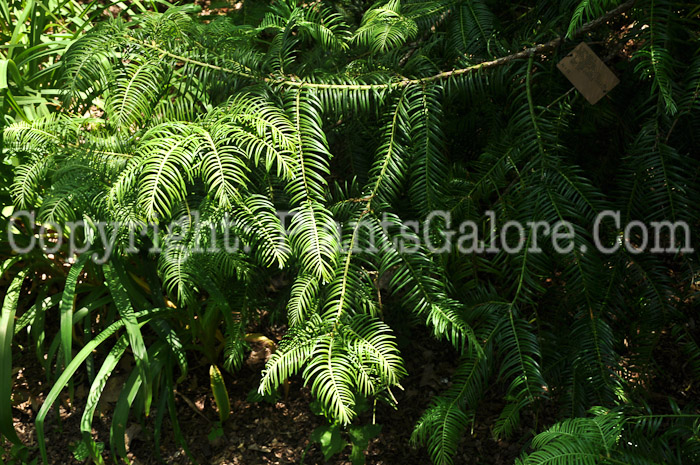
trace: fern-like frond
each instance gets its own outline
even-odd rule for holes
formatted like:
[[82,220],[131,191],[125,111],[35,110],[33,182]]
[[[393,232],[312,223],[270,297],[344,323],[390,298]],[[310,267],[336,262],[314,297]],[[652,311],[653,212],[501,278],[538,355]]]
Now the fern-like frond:
[[574,10],[571,19],[566,36],[570,39],[575,32],[585,21],[589,21],[598,16],[602,16],[607,11],[618,4],[620,3],[615,0],[581,0]]
[[455,6],[455,12],[451,15],[447,30],[447,46],[454,55],[484,56],[492,45],[495,22],[495,17],[486,2],[479,0],[467,0]]
[[499,378],[510,381],[507,391],[509,402],[504,408],[495,425],[494,430],[495,434],[501,436],[507,436],[511,435],[519,423],[520,411],[526,406],[546,396],[546,389],[547,385],[542,375],[539,362],[540,354],[539,344],[535,334],[531,331],[527,322],[517,315],[517,309],[510,305],[502,318],[500,329],[496,332],[496,341],[497,349],[502,357],[499,373]]
[[[450,465],[454,463],[453,459],[462,436],[473,419],[474,412],[485,391],[489,373],[489,361],[487,357],[481,354],[470,351],[464,354],[457,369],[452,378],[452,384],[446,391],[433,399],[430,406],[418,421],[411,438],[414,443],[426,445],[431,456],[433,463],[437,465]],[[494,355],[489,351],[489,356]]]
[[374,54],[384,53],[401,46],[417,36],[418,30],[416,23],[411,19],[401,15],[401,0],[391,0],[385,4],[371,9],[366,12],[360,26],[354,36],[354,41],[360,45],[368,47]]
[[329,172],[330,155],[322,129],[317,98],[313,95],[304,93],[300,90],[287,103],[288,112],[296,129],[298,147],[296,169],[293,179],[286,186],[292,205],[297,207],[291,211],[290,239],[293,248],[300,258],[303,269],[326,281],[331,278],[338,255],[338,235],[337,228],[330,213],[322,203],[325,197],[324,191],[327,184],[325,177]]
[[105,109],[108,116],[108,122],[121,129],[127,131],[132,130],[131,125],[140,125],[151,116],[158,100],[167,85],[169,78],[169,72],[166,64],[159,60],[146,60],[142,62],[134,61],[129,61],[115,71],[114,84],[108,93],[108,97],[105,103]]
[[299,371],[315,352],[325,326],[317,316],[311,316],[302,324],[291,327],[277,349],[271,356],[267,363],[263,372],[258,392],[262,394],[270,392],[291,376]]
[[426,215],[433,211],[444,209],[446,197],[445,185],[441,180],[448,179],[448,166],[445,154],[445,136],[441,129],[443,115],[441,105],[439,101],[441,90],[436,86],[432,86],[410,96],[409,110],[411,133],[410,132],[412,158],[410,168],[411,177],[409,194],[415,207],[421,216]]
[[236,229],[253,248],[256,255],[261,263],[266,266],[273,266],[284,267],[291,254],[285,230],[272,203],[264,196],[254,194],[233,204],[233,222]]
[[318,278],[314,275],[310,274],[300,274],[295,280],[291,290],[291,294],[287,306],[289,324],[293,327],[301,324],[309,318],[311,314],[315,313],[314,310],[317,304],[320,283]]
[[193,165],[195,154],[193,148],[196,143],[196,137],[193,130],[189,125],[181,123],[171,123],[155,127],[146,134],[139,149],[138,156],[142,160],[140,169],[141,173],[138,183],[139,191],[139,204],[145,218],[169,218],[175,202],[183,200],[187,192],[186,182],[194,177]]
[[230,208],[232,204],[240,199],[241,195],[240,191],[245,188],[248,183],[248,169],[244,161],[244,154],[235,142],[239,133],[238,128],[219,124],[215,124],[209,127],[197,127],[194,131],[194,146],[192,150],[197,156],[195,170],[200,173],[206,189],[220,208]]

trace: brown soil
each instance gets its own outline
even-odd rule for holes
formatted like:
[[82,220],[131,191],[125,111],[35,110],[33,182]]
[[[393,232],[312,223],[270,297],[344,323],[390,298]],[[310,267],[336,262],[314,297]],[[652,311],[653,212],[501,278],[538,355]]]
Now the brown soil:
[[[323,417],[314,415],[309,408],[312,397],[308,388],[303,386],[300,379],[292,379],[287,399],[281,398],[274,404],[265,402],[253,403],[247,400],[248,394],[257,387],[264,358],[257,355],[255,347],[247,363],[236,375],[224,374],[231,401],[231,415],[223,426],[223,436],[212,440],[208,437],[218,418],[209,384],[208,366],[192,367],[186,381],[179,386],[176,401],[180,426],[196,463],[176,444],[167,416],[164,424],[160,451],[165,463],[174,464],[194,463],[224,465],[291,464],[303,463],[308,465],[321,464],[349,464],[349,447],[325,463],[318,444],[309,442],[311,432],[326,421]],[[439,343],[425,334],[402,350],[409,374],[402,383],[404,390],[396,390],[394,394],[398,401],[398,410],[384,404],[378,404],[374,413],[377,423],[383,424],[380,435],[371,441],[366,453],[367,465],[430,464],[427,449],[410,446],[410,436],[414,426],[434,395],[447,387],[456,363],[456,355],[450,347]],[[482,405],[472,431],[465,432],[454,462],[491,465],[512,464],[527,440],[530,420],[525,417],[523,430],[514,435],[520,442],[495,441],[489,429],[502,407],[502,393],[495,388]],[[16,371],[14,416],[16,428],[24,444],[33,448],[29,458],[37,457],[35,428],[33,421],[47,391],[44,372],[29,351],[23,351],[15,365],[25,367]],[[51,464],[77,464],[70,447],[81,440],[79,425],[88,384],[75,382],[75,408],[70,408],[66,395],[60,408],[60,423],[55,414],[50,414],[46,421],[46,434],[49,460]],[[153,417],[141,423],[132,415],[127,430],[129,441],[129,457],[132,464],[159,464],[153,441]],[[101,405],[93,423],[93,438],[108,445],[112,411],[124,373],[115,372],[104,396],[108,400]],[[372,409],[360,416],[358,424],[372,423]],[[103,454],[107,463],[113,463],[106,450]]]

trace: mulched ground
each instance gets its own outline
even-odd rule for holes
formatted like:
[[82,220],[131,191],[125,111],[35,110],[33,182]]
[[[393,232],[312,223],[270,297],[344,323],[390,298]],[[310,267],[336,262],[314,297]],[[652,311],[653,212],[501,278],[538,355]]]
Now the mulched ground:
[[[247,364],[234,376],[224,373],[231,400],[232,414],[223,426],[223,436],[210,440],[208,436],[218,418],[209,386],[208,365],[192,367],[187,380],[179,386],[176,401],[180,425],[189,445],[189,450],[198,463],[216,465],[299,464],[349,464],[350,446],[326,463],[317,443],[308,444],[311,432],[326,421],[310,411],[309,403],[313,400],[308,389],[297,378],[291,381],[287,399],[281,398],[273,404],[264,401],[256,403],[247,401],[249,393],[257,387],[264,360],[263,347],[254,347]],[[448,345],[438,343],[427,334],[418,334],[402,350],[409,375],[402,383],[404,390],[393,390],[398,402],[398,410],[384,404],[378,404],[375,412],[376,422],[382,424],[381,434],[371,441],[366,453],[367,465],[430,464],[427,450],[410,446],[410,436],[414,426],[433,396],[446,388],[456,365],[456,354]],[[525,417],[522,431],[513,436],[522,442],[494,441],[490,429],[502,407],[502,392],[495,388],[482,405],[472,430],[465,433],[454,462],[492,465],[511,464],[522,451],[532,420]],[[33,356],[25,351],[14,364],[24,368],[16,372],[14,419],[22,441],[29,446],[36,446],[36,439],[33,421],[47,391],[44,374]],[[79,427],[83,401],[87,388],[86,383],[76,383],[76,408],[70,408],[66,399],[60,408],[60,423],[55,415],[49,415],[46,422],[47,447],[51,464],[78,464],[70,449],[81,439]],[[127,429],[130,461],[135,465],[159,463],[154,448],[152,436],[152,418],[142,425],[132,416]],[[106,401],[101,405],[93,423],[95,440],[108,444],[111,414],[124,374],[116,372],[104,395]],[[173,464],[194,463],[176,443],[168,424],[164,429],[160,452],[165,462]],[[359,417],[359,424],[372,423],[372,409]],[[280,334],[274,331],[270,337],[277,340]],[[113,463],[105,451],[106,463]],[[32,450],[30,458],[38,455]]]
[[[254,343],[246,364],[234,375],[223,373],[231,401],[231,415],[223,426],[223,436],[210,439],[210,434],[219,419],[209,384],[208,364],[191,360],[188,378],[179,386],[176,396],[177,416],[194,462],[176,442],[167,418],[163,430],[160,452],[164,462],[171,464],[253,465],[264,464],[349,464],[350,447],[325,462],[318,444],[309,442],[311,432],[327,420],[312,413],[309,405],[313,400],[308,388],[297,378],[291,380],[287,398],[283,396],[272,402],[249,402],[249,394],[257,388],[268,350],[260,343]],[[371,409],[359,416],[358,424],[371,424],[373,415],[382,426],[381,434],[371,441],[366,453],[366,464],[371,465],[430,464],[426,449],[410,446],[410,436],[416,423],[434,396],[448,387],[457,362],[456,352],[447,344],[436,341],[425,328],[412,328],[399,344],[409,375],[402,382],[403,390],[393,389],[399,409],[378,402],[375,413]],[[492,385],[478,411],[473,426],[464,434],[455,458],[455,464],[511,465],[533,436],[535,417],[525,414],[512,440],[494,440],[491,428],[503,407],[504,391],[497,385]],[[693,383],[688,361],[670,335],[663,332],[654,355],[662,368],[635,378],[656,413],[669,413],[668,397],[673,398],[681,407],[700,398],[700,386]],[[43,371],[31,350],[15,348],[15,371],[13,414],[16,428],[24,444],[31,447],[29,459],[37,457],[34,419],[48,390]],[[89,384],[78,376],[75,383],[75,407],[71,409],[66,396],[61,400],[60,419],[51,413],[46,422],[47,447],[50,464],[80,464],[73,456],[72,446],[80,442],[79,424]],[[133,367],[127,362],[115,370],[104,392],[93,423],[94,440],[108,444],[112,412],[122,384]],[[131,415],[127,430],[129,460],[133,465],[160,464],[153,443],[153,417],[142,423]],[[539,430],[555,421],[554,410],[545,404],[541,408],[538,421]],[[267,324],[257,329],[274,341],[280,341],[284,329]],[[105,451],[106,464],[113,463]]]

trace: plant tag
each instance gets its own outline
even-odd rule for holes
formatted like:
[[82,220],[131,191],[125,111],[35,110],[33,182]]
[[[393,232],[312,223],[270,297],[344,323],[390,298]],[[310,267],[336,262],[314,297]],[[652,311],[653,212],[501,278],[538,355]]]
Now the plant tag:
[[558,69],[563,73],[576,88],[586,99],[592,105],[596,103],[619,83],[619,80],[606,64],[596,55],[586,43],[582,42],[557,64]]

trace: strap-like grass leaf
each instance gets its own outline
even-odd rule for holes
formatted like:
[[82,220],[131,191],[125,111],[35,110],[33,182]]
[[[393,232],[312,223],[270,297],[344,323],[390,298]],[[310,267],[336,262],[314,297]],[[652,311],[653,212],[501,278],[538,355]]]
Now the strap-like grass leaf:
[[[63,356],[63,362],[65,367],[69,363],[72,357],[72,342],[73,314],[76,297],[76,288],[78,279],[90,254],[82,254],[71,268],[66,279],[60,306],[60,326],[61,344]],[[70,388],[71,394],[73,400],[72,383]]]
[[[110,431],[110,446],[114,458],[115,453],[124,458],[128,457],[124,439],[130,410],[143,385],[142,378],[138,369],[132,372],[123,387],[113,413]],[[163,353],[167,348],[166,344],[159,340],[148,349],[152,362],[149,366],[150,370],[149,374],[154,378],[158,375],[163,366],[162,360],[165,354]]]
[[[37,317],[38,313],[54,306],[62,298],[62,293],[59,293],[46,297],[40,293],[35,304],[22,315],[17,321],[15,326],[14,333],[16,335],[31,323],[32,327]],[[46,289],[41,288],[39,292]]]
[[[12,379],[12,354],[11,347],[15,314],[21,288],[26,275],[26,270],[23,270],[15,276],[7,290],[4,301],[0,318],[0,401],[4,406],[0,411],[0,433],[9,440],[17,445],[21,443],[14,429],[11,405]],[[9,266],[4,266],[3,270],[9,268]]]
[[178,382],[184,380],[188,371],[188,365],[184,347],[177,335],[168,322],[160,320],[152,322],[151,326],[159,336],[163,340],[167,343],[169,349],[174,355],[178,363],[181,373]]
[[168,395],[168,408],[171,421],[171,425],[173,429],[173,433],[176,443],[180,445],[193,463],[196,463],[196,461],[190,452],[187,442],[182,433],[179,423],[175,402],[175,397],[174,395],[175,391],[172,377],[172,373],[169,369],[164,372],[168,384],[174,388],[167,391]]
[[9,79],[10,75],[14,80],[19,87],[22,83],[22,79],[20,74],[14,61],[10,59],[0,59],[0,90],[7,89],[9,86]]
[[127,293],[124,287],[118,278],[116,273],[110,265],[105,264],[103,268],[110,292],[117,308],[125,325],[129,338],[130,344],[136,360],[137,368],[143,381],[144,397],[144,410],[146,415],[148,415],[152,398],[151,387],[151,381],[148,368],[149,360],[147,352],[143,338],[135,317],[135,314]]
[[107,356],[96,376],[91,386],[86,402],[80,426],[83,438],[93,459],[97,463],[104,463],[100,453],[97,449],[91,434],[92,430],[92,422],[95,410],[109,377],[123,355],[128,344],[128,340],[126,336],[122,335]]
[[169,395],[168,391],[172,392],[172,387],[169,382],[164,382],[162,384],[158,399],[155,419],[153,436],[154,444],[154,450],[157,460],[163,461],[160,451],[162,428],[163,421],[168,407],[168,401]]
[[114,462],[118,463],[116,455],[126,458],[127,454],[126,446],[124,440],[124,436],[130,408],[137,396],[142,384],[138,371],[134,370],[129,377],[123,386],[112,416],[112,421],[110,429],[110,448]]
[[[72,326],[74,326],[82,321],[89,313],[102,306],[112,301],[112,297],[108,295],[97,298],[98,294],[94,294],[84,299],[83,306],[79,309],[73,312],[72,321]],[[58,358],[63,356],[63,351],[59,352],[61,345],[61,333],[59,332],[52,341],[45,359],[40,347],[37,345],[37,355],[40,360],[44,359],[44,365],[51,380],[52,376],[58,376],[58,373],[50,373],[51,363],[58,352]],[[106,318],[105,321],[112,321],[114,318]],[[44,312],[51,307],[44,306]],[[60,366],[60,358],[57,362],[57,366]],[[43,315],[37,319],[44,319]],[[37,337],[46,337],[42,334]],[[43,321],[40,322],[43,326]]]
[[[106,328],[92,340],[86,343],[61,374],[48,393],[35,421],[38,444],[43,462],[48,465],[48,460],[44,436],[44,425],[45,419],[52,406],[57,399],[61,391],[80,366],[92,352],[102,343],[125,325],[125,319],[120,319]],[[140,312],[134,314],[134,319],[144,318],[148,320],[160,314],[168,311],[169,309],[156,308]]]
[[210,378],[211,388],[219,413],[219,418],[222,423],[229,417],[230,411],[230,402],[228,393],[221,373],[216,365],[210,365]]

